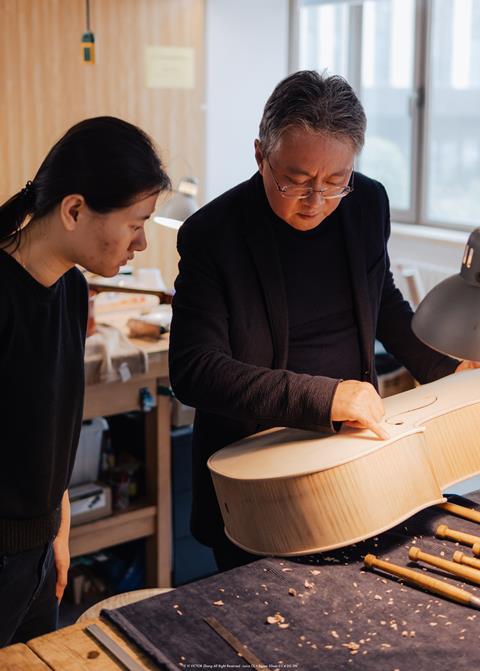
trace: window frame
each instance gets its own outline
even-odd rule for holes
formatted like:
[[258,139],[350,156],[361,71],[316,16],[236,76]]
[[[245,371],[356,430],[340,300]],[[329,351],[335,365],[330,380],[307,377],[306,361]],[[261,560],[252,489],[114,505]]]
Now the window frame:
[[[428,150],[429,134],[427,124],[431,107],[431,101],[428,74],[431,70],[432,10],[432,0],[414,0],[415,29],[413,61],[414,65],[412,94],[410,104],[410,111],[412,127],[411,138],[410,190],[411,198],[409,210],[391,209],[391,218],[397,222],[462,231],[472,231],[476,225],[464,221],[448,222],[427,218],[428,158]],[[290,20],[289,49],[289,73],[295,72],[299,67],[299,25],[300,5],[340,4],[350,5],[349,10],[348,35],[349,43],[348,63],[349,81],[356,93],[360,90],[361,79],[363,0],[305,0],[289,0]]]

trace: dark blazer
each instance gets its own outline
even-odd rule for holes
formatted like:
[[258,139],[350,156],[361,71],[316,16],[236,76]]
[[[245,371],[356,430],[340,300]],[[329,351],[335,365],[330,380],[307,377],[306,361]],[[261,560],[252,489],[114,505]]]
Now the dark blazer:
[[[223,535],[223,524],[206,462],[215,451],[234,441],[270,426],[285,426],[322,431],[333,431],[330,419],[331,403],[338,381],[331,378],[294,373],[285,369],[288,351],[288,315],[284,282],[272,226],[273,213],[267,201],[261,176],[257,173],[249,180],[228,191],[192,215],[180,229],[178,238],[179,274],[175,285],[170,350],[170,378],[174,392],[182,402],[196,408],[193,441],[193,490],[192,531],[201,542],[212,545]],[[376,384],[374,364],[374,343],[375,337],[422,382],[432,381],[454,371],[456,362],[429,349],[416,338],[410,327],[412,311],[393,282],[386,246],[390,230],[388,198],[382,184],[356,173],[354,191],[342,200],[338,207],[350,266],[354,305],[361,343],[363,379]],[[335,292],[335,286],[318,287],[319,292]]]

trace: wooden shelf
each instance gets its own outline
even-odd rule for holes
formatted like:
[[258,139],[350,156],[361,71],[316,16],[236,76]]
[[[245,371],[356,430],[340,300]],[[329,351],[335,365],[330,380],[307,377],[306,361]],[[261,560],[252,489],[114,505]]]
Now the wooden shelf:
[[156,533],[156,519],[157,511],[156,506],[141,503],[130,506],[128,510],[116,513],[108,517],[73,527],[70,532],[70,548],[71,558],[84,554],[95,552],[108,547],[140,538],[152,536]]

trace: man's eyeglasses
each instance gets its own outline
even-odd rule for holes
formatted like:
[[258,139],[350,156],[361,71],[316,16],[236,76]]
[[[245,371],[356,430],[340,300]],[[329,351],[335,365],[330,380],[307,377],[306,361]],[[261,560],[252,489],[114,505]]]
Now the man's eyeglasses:
[[354,189],[354,173],[352,172],[348,184],[343,186],[331,185],[321,189],[314,189],[311,187],[290,185],[292,186],[281,186],[276,177],[268,158],[267,160],[269,167],[278,190],[282,196],[282,197],[290,199],[303,199],[311,197],[315,193],[320,194],[324,200],[341,198],[351,193]]

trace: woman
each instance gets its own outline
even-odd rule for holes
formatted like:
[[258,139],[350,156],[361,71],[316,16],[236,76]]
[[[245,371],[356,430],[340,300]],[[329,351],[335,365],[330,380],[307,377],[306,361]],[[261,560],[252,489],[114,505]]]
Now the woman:
[[69,562],[68,542],[70,515],[67,488],[72,469],[81,425],[84,387],[84,347],[88,301],[87,284],[76,264],[104,276],[112,276],[139,251],[146,248],[144,225],[152,213],[158,194],[171,185],[149,137],[137,127],[113,117],[99,117],[80,122],[69,130],[51,149],[32,181],[0,207],[0,377],[4,397],[0,409],[0,646],[27,640],[56,628],[58,605],[66,585]]

